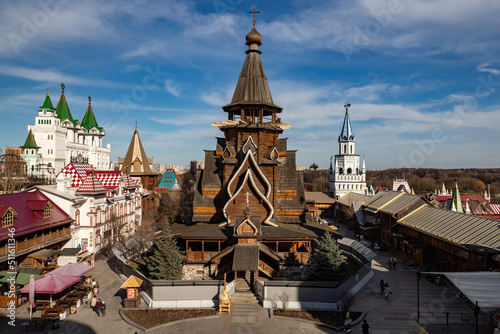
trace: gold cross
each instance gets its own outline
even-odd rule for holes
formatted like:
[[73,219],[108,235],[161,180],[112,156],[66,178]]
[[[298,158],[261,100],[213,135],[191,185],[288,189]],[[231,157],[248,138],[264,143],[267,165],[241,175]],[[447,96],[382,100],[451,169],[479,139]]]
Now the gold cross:
[[253,13],[253,26],[255,27],[256,20],[255,19],[255,15],[256,13],[260,13],[260,11],[256,11],[254,7],[254,10],[248,13]]
[[350,105],[352,104],[348,104],[346,101],[346,104],[343,106],[346,108],[346,112],[348,112],[348,107],[352,106]]

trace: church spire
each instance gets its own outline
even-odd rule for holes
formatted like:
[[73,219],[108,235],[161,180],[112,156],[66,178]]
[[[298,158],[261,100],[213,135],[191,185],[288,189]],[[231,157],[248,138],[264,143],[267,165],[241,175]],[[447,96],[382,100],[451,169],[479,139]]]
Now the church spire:
[[260,12],[255,11],[249,12],[254,14],[252,30],[246,36],[246,45],[248,45],[248,49],[245,53],[247,54],[233,95],[231,103],[222,107],[224,111],[228,112],[228,117],[230,121],[240,118],[248,123],[263,123],[264,118],[271,117],[272,122],[279,121],[275,114],[281,112],[282,108],[274,104],[271,93],[261,60],[259,47],[262,43],[262,37],[255,27],[255,14]]
[[351,105],[351,104],[346,103],[344,106],[346,110],[342,130],[340,136],[339,135],[339,140],[354,140],[354,135],[351,126],[351,124],[349,116],[348,109]]

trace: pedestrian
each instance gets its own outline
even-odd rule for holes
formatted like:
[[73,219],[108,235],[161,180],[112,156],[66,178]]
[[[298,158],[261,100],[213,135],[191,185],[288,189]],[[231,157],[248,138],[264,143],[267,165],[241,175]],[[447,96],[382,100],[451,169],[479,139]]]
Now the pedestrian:
[[389,268],[389,270],[392,270],[392,266],[393,262],[392,263],[392,258],[389,258],[388,262]]
[[368,324],[366,319],[363,320],[362,329],[362,333],[365,334],[369,334],[370,330],[369,332],[369,324]]
[[379,283],[381,292],[381,295],[383,295],[385,286],[384,280],[382,278]]
[[350,312],[346,312],[346,318],[344,322],[344,331],[348,333],[352,332],[351,328],[352,320],[350,316]]
[[102,316],[105,316],[106,314],[106,304],[104,300],[102,300],[102,309],[101,307],[102,312]]
[[393,270],[396,271],[396,268],[397,262],[396,258],[393,258]]
[[102,312],[102,307],[103,305],[101,299],[99,298],[96,303],[95,308],[95,310],[98,316],[100,317]]
[[95,307],[97,302],[97,298],[96,295],[94,295],[91,302],[90,306],[93,311],[95,311]]
[[386,283],[384,289],[384,297],[387,298],[389,297],[389,294],[393,294],[392,293],[390,289],[390,287],[388,283]]

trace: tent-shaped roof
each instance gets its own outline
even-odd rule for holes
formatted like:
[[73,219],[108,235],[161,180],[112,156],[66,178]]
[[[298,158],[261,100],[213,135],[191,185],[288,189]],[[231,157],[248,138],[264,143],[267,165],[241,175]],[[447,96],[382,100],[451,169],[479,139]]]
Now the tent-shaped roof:
[[81,194],[81,193],[92,194],[96,194],[105,193],[108,191],[107,190],[96,176],[93,170],[87,176],[85,179],[81,184],[76,192],[76,193]]
[[90,131],[94,128],[98,130],[100,134],[101,130],[102,132],[102,127],[99,127],[92,109],[91,104],[91,98],[89,95],[89,104],[83,119],[81,123],[81,126],[89,131]]
[[[35,290],[37,294],[53,294],[58,293],[69,287],[74,284],[80,282],[80,277],[75,276],[61,275],[46,275],[41,278],[35,281]],[[19,290],[23,293],[29,293],[29,283]]]
[[46,97],[43,104],[40,108],[43,109],[54,109],[54,108],[49,95],[49,89],[47,89],[47,92]]
[[249,48],[246,52],[247,54],[230,104],[223,106],[223,109],[226,111],[233,106],[244,105],[266,106],[276,112],[281,112],[282,108],[274,104],[262,63],[260,56],[261,51],[258,50],[258,47],[261,43],[261,39],[260,35],[256,30],[254,25],[253,29],[247,36],[247,44]]
[[133,135],[127,152],[125,158],[120,159],[122,164],[121,171],[132,176],[137,175],[156,174],[151,170],[150,163],[152,163],[152,158],[147,158],[145,151],[136,128]]
[[30,130],[24,145],[20,147],[23,148],[39,148],[39,146],[37,146],[36,141],[31,129]]
[[349,116],[347,107],[346,106],[346,111],[342,128],[341,133],[339,137],[339,140],[354,140],[354,134],[351,127],[351,124]]
[[77,120],[73,119],[73,118],[66,100],[64,92],[65,86],[64,84],[61,84],[62,91],[61,96],[56,107],[56,111],[57,115],[61,121],[61,123],[66,120],[69,120],[75,127],[78,122]]
[[164,188],[167,190],[179,190],[181,189],[178,183],[177,182],[175,174],[173,171],[168,171],[163,174],[163,175],[162,179],[159,185],[159,188]]
[[140,279],[133,275],[131,275],[122,285],[120,288],[127,288],[131,287],[132,288],[136,288],[140,287],[143,281],[144,280]]
[[69,263],[56,269],[47,274],[48,275],[59,275],[78,276],[76,277],[82,276],[91,271],[95,269],[93,266],[82,264],[73,263]]

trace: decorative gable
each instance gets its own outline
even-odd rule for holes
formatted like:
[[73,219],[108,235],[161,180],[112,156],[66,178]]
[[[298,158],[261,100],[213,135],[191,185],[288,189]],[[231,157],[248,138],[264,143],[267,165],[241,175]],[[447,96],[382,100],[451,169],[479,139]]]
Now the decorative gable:
[[0,207],[0,217],[2,221],[2,228],[12,226],[14,222],[14,216],[17,215],[17,214],[12,207],[3,205],[1,206]]
[[246,154],[249,150],[253,153],[251,154],[255,154],[257,150],[257,146],[254,142],[252,136],[250,135],[247,139],[242,148],[243,153]]
[[238,227],[236,231],[236,234],[239,235],[246,235],[250,234],[253,235],[257,235],[258,231],[257,227],[248,219],[245,219]]

